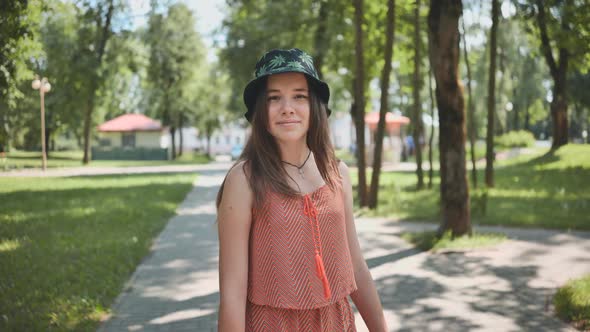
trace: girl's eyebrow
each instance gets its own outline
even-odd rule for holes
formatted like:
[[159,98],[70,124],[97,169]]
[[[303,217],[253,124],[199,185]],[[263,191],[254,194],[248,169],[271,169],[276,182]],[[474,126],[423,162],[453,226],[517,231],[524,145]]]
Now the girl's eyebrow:
[[[308,92],[308,89],[304,88],[297,88],[292,91],[301,92]],[[269,89],[268,88],[267,93],[280,92],[282,92],[278,89]]]

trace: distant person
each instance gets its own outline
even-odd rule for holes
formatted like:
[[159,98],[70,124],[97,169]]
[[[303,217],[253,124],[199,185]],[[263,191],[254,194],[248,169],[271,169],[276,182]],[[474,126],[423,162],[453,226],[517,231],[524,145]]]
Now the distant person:
[[330,113],[327,105],[330,93],[328,85],[319,79],[311,57],[299,49],[269,51],[256,64],[255,77],[245,88],[243,96],[247,110],[245,116],[252,126],[252,132],[240,157],[228,173],[218,193],[217,202],[220,251],[219,257],[220,290],[219,331],[293,332],[298,331],[356,331],[353,312],[347,296],[351,297],[371,331],[387,331],[381,304],[373,281],[360,249],[353,219],[352,187],[347,166],[336,159],[329,135],[328,117]]
[[1,142],[0,144],[0,160],[3,162],[7,161],[6,160],[6,152],[3,144]]
[[414,140],[413,136],[406,136],[406,144],[409,157],[410,155],[411,157],[414,153],[415,146],[414,144]]

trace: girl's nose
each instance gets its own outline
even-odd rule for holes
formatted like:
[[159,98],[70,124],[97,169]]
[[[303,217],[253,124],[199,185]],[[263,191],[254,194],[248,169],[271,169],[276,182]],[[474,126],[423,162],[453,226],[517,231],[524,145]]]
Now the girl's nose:
[[282,113],[285,114],[294,113],[294,108],[290,101],[289,100],[285,100],[283,103],[282,108]]

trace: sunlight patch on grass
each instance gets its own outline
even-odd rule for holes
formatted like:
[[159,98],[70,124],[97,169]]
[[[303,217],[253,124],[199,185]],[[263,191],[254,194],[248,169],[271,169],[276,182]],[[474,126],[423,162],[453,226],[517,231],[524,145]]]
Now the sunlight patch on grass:
[[506,235],[494,233],[474,233],[471,235],[467,235],[453,238],[450,232],[446,232],[442,237],[438,238],[436,232],[430,231],[423,232],[411,232],[403,233],[401,237],[405,240],[422,250],[434,252],[441,251],[451,251],[456,250],[460,251],[465,250],[494,246],[507,240]]
[[[569,144],[552,153],[548,153],[548,149],[533,149],[531,154],[522,154],[517,157],[498,162],[495,168],[495,188],[486,189],[484,185],[484,169],[479,169],[477,173],[479,185],[477,189],[470,187],[472,222],[477,224],[532,227],[542,228],[590,230],[588,219],[590,212],[590,191],[587,184],[590,179],[590,145],[581,145]],[[356,212],[367,216],[386,217],[407,220],[436,222],[440,220],[440,184],[439,171],[434,171],[434,185],[432,189],[416,190],[417,179],[414,172],[383,172],[381,176],[378,206],[376,210],[366,210],[357,208]],[[355,202],[358,202],[356,186],[357,174],[353,171],[351,178],[355,187]]]
[[21,240],[19,239],[16,239],[12,240],[6,240],[0,241],[0,253],[5,252],[12,251],[17,249],[22,246],[21,245]]

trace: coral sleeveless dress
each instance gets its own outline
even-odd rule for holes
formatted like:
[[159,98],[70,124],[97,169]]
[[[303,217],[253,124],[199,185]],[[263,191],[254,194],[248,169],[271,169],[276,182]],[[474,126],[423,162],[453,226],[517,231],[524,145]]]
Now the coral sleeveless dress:
[[346,331],[355,331],[354,315],[347,296],[357,289],[346,233],[343,197],[340,188],[333,192],[326,184],[307,195],[290,196],[272,192],[267,193],[265,201],[258,210],[254,208],[250,235],[249,258],[248,298],[246,312],[246,331],[264,332],[325,331],[333,332]]

